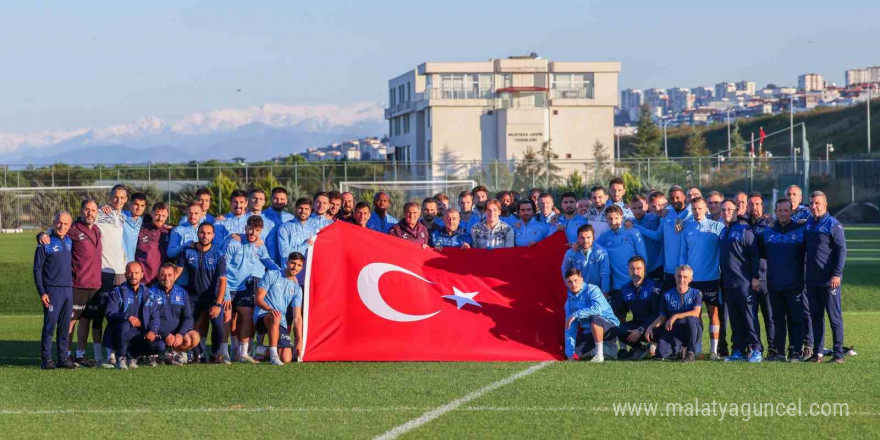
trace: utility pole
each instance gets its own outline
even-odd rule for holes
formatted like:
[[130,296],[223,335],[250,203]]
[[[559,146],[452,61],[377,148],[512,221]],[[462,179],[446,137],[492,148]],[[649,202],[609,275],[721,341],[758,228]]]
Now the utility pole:
[[790,97],[790,154],[792,157],[793,163],[796,167],[795,151],[794,146],[794,132],[793,134],[794,126],[793,122],[794,102],[794,93]]
[[870,121],[871,109],[870,107],[871,103],[871,94],[873,85],[869,83],[868,87],[867,104],[867,153],[870,154],[871,152],[871,119]]

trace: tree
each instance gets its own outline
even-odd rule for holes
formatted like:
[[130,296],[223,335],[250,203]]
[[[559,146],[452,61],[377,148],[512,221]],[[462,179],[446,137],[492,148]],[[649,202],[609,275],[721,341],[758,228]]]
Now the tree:
[[573,192],[579,198],[584,196],[585,192],[585,184],[584,180],[582,176],[578,170],[572,171],[565,180],[563,184],[559,189],[560,192]]
[[657,124],[653,121],[650,109],[648,105],[643,105],[640,109],[640,114],[636,133],[633,140],[634,151],[632,157],[657,157],[661,155],[661,134]]
[[559,174],[561,168],[553,163],[552,161],[558,159],[559,155],[553,151],[549,140],[542,143],[541,147],[538,153],[540,157],[544,162],[545,168],[542,173],[544,178],[545,183],[548,189],[556,185],[557,182],[561,180],[561,176]]
[[746,142],[740,133],[739,126],[738,122],[734,122],[731,133],[731,146],[730,157],[742,157],[746,156]]
[[239,182],[227,176],[221,170],[215,177],[208,186],[212,194],[212,202],[210,212],[214,215],[224,215],[230,207],[229,199],[232,192],[240,187]]
[[610,160],[610,156],[601,141],[597,139],[593,146],[594,165],[593,174],[594,181],[601,182],[607,179],[604,178],[608,171]]
[[686,140],[684,152],[684,156],[689,157],[704,157],[709,155],[710,153],[706,145],[706,141],[702,131],[693,126]]

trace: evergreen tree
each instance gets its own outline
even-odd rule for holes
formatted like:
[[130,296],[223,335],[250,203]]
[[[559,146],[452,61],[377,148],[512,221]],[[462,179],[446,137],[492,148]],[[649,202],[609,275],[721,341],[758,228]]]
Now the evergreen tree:
[[661,149],[662,135],[656,123],[653,121],[650,109],[647,105],[643,105],[640,109],[640,114],[637,126],[637,132],[634,137],[633,142],[634,150],[632,154],[633,157],[660,157],[662,152]]
[[607,179],[604,178],[608,172],[611,158],[601,141],[597,139],[594,144],[593,149],[594,162],[593,173],[593,179],[597,182],[602,182]]
[[684,152],[684,156],[689,157],[704,157],[709,155],[710,153],[706,145],[706,141],[702,131],[693,126],[686,140]]
[[731,132],[731,146],[730,157],[742,157],[746,156],[747,152],[746,147],[746,141],[742,136],[740,132],[738,122],[734,122]]

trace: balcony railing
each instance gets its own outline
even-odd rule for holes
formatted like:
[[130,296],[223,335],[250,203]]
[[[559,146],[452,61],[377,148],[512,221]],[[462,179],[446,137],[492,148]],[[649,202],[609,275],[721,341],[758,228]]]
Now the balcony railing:
[[455,88],[433,88],[425,91],[425,95],[427,99],[460,100],[482,100],[494,98],[494,91],[491,89]]
[[593,87],[588,88],[555,88],[551,90],[551,99],[594,99]]

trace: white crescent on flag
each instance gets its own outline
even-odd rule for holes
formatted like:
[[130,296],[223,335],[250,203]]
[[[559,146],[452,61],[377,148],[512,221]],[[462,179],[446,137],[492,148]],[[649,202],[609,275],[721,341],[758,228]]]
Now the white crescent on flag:
[[363,267],[359,273],[357,280],[357,287],[360,298],[364,305],[372,312],[378,316],[387,320],[402,322],[412,322],[427,319],[441,312],[439,310],[430,314],[418,315],[405,314],[391,307],[382,297],[379,288],[379,280],[385,273],[392,272],[399,272],[409,275],[432,285],[433,283],[414,273],[408,270],[392,264],[384,263],[370,263]]

